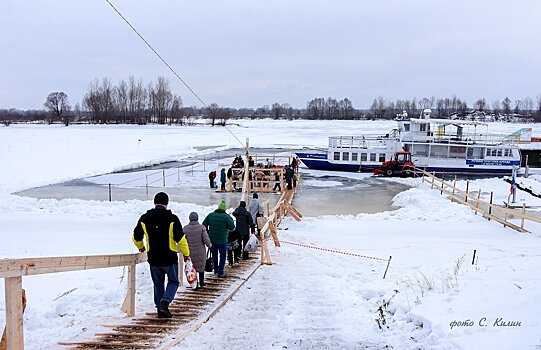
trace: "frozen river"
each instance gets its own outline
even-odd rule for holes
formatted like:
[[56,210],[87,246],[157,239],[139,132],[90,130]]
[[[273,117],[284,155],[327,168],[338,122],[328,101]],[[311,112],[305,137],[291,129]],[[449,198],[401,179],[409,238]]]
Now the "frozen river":
[[[232,158],[243,151],[239,149],[228,149],[202,159],[188,159],[178,162],[170,162],[150,167],[80,179],[25,190],[15,194],[41,199],[49,198],[60,199],[72,198],[103,201],[109,199],[109,184],[111,184],[111,197],[113,201],[122,201],[135,199],[142,200],[152,199],[156,192],[163,191],[168,193],[172,201],[213,206],[222,200],[226,201],[229,207],[237,207],[240,200],[241,193],[221,193],[208,188],[208,172],[212,170],[219,172],[221,168],[227,168]],[[294,205],[304,216],[340,215],[381,212],[395,209],[392,205],[392,198],[400,192],[406,190],[407,186],[373,177],[368,174],[351,174],[310,171],[301,168],[301,182],[294,200]],[[290,155],[292,151],[277,149],[256,149],[254,153],[277,156],[276,162],[279,163],[278,157]],[[277,200],[278,194],[260,193],[260,200],[271,199],[272,206]]]

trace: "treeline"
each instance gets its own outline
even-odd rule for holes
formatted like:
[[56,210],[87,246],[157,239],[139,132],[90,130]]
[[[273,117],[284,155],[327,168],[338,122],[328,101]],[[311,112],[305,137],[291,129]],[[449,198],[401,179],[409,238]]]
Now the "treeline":
[[541,121],[541,94],[536,97],[535,103],[531,97],[527,97],[513,101],[508,96],[501,100],[494,100],[490,105],[485,98],[480,98],[475,101],[472,108],[468,108],[467,102],[455,96],[448,98],[425,97],[419,100],[415,98],[402,100],[400,99],[394,101],[388,100],[380,96],[374,99],[370,109],[369,115],[376,119],[393,119],[396,115],[405,111],[411,116],[417,115],[423,110],[428,108],[432,110],[435,117],[444,119],[464,117],[475,112],[479,112],[487,114],[491,114],[503,117],[519,117]]
[[132,76],[125,80],[120,80],[116,85],[108,78],[96,79],[90,83],[82,101],[72,108],[65,92],[52,92],[45,99],[44,110],[0,110],[0,121],[6,125],[12,122],[37,121],[45,121],[49,123],[61,122],[68,126],[71,122],[86,123],[111,124],[125,123],[130,124],[183,124],[193,122],[198,119],[209,119],[212,125],[225,125],[230,118],[308,119],[312,120],[329,119],[392,119],[404,112],[413,117],[417,116],[426,108],[432,109],[434,118],[483,118],[487,120],[528,121],[534,120],[541,122],[541,93],[534,99],[527,97],[513,101],[508,97],[488,103],[485,98],[478,98],[470,108],[464,99],[455,96],[442,98],[430,97],[388,100],[381,96],[374,99],[369,109],[356,109],[348,98],[341,99],[317,97],[307,102],[305,109],[294,108],[288,103],[275,103],[257,108],[234,108],[221,106],[216,103],[211,103],[206,107],[185,107],[180,96],[173,91],[168,80],[160,75],[155,82],[146,83]]

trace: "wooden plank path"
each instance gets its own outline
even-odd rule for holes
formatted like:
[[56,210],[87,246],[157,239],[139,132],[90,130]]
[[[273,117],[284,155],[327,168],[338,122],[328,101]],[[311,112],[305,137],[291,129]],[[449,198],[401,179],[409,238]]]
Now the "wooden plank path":
[[259,251],[255,251],[248,260],[240,260],[239,264],[226,268],[226,278],[219,278],[210,273],[205,277],[206,284],[204,288],[196,290],[182,286],[177,290],[177,295],[169,307],[174,318],[168,319],[159,319],[156,312],[147,312],[143,316],[131,318],[128,323],[112,325],[108,324],[101,325],[106,330],[96,333],[93,340],[78,340],[67,342],[62,342],[58,344],[74,349],[169,349],[214,316],[239,289],[244,283],[257,269],[260,265],[259,256]]

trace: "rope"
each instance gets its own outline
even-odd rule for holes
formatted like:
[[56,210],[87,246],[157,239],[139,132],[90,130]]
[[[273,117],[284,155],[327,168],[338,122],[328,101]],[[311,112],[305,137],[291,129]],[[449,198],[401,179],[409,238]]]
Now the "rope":
[[[147,46],[164,64],[174,75],[207,109],[211,113],[214,118],[217,118],[213,110],[208,107],[208,106],[199,96],[179,75],[152,46],[122,14],[109,0],[105,0],[111,7],[124,21],[134,32]],[[224,125],[227,131],[241,144],[244,149],[246,149],[246,147],[228,127]]]
[[364,255],[336,250],[335,249],[323,248],[310,245],[296,243],[280,240],[280,244],[281,243],[292,245],[319,250],[329,252],[346,255],[351,256],[353,256],[361,258],[375,260],[388,262],[388,259],[385,259],[374,257]]

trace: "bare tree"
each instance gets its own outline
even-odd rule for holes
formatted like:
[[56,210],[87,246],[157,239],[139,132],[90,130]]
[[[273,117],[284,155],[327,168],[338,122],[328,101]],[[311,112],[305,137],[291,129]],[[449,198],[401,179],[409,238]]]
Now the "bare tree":
[[508,115],[511,114],[511,100],[507,97],[505,97],[503,101],[502,99],[502,111],[503,113]]
[[474,108],[475,108],[480,111],[484,111],[486,107],[487,104],[485,98],[479,98],[474,104]]
[[274,119],[278,119],[282,117],[284,113],[283,109],[281,104],[277,103],[273,103],[271,109],[271,117]]
[[66,114],[70,109],[69,101],[68,100],[68,96],[63,92],[51,92],[47,97],[44,106],[48,112],[55,116],[56,118],[60,118],[64,117],[64,122],[66,126],[69,125],[69,120]]

